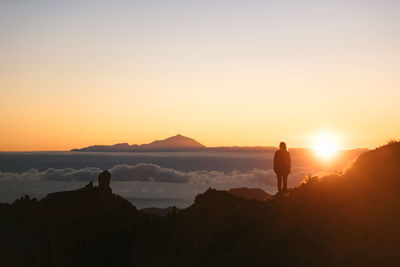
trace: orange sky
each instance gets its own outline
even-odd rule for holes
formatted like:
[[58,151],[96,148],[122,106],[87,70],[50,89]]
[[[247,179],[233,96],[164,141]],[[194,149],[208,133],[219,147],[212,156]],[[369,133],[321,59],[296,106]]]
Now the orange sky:
[[0,4],[0,33],[2,37],[0,59],[0,150],[66,150],[97,144],[112,144],[122,142],[142,144],[174,135],[178,133],[194,138],[207,146],[231,146],[276,145],[284,139],[290,147],[309,146],[314,133],[326,128],[338,135],[341,147],[377,147],[392,138],[400,140],[400,88],[399,18],[396,12],[400,5],[394,2],[373,1],[362,5],[347,1],[304,6],[285,4],[230,4],[226,1],[193,4],[171,1],[169,5],[136,3],[125,6],[117,2],[112,5],[74,2],[67,6],[40,2],[32,7],[30,2]]

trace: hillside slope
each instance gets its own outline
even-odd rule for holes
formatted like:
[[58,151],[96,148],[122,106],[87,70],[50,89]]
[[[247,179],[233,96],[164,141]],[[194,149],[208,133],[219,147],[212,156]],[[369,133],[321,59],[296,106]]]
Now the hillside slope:
[[51,194],[39,201],[24,197],[11,204],[0,204],[0,263],[5,266],[398,266],[400,261],[400,215],[398,211],[400,204],[400,143],[392,143],[374,150],[364,153],[344,175],[332,175],[319,180],[314,179],[296,188],[286,195],[275,196],[266,201],[247,200],[224,191],[210,189],[196,197],[194,204],[186,209],[170,213],[163,217],[140,212],[127,201],[109,191],[90,186],[77,190]]
[[349,171],[342,176],[335,175],[318,180],[314,180],[297,188],[286,196],[275,197],[267,202],[251,201],[236,197],[226,192],[211,189],[196,198],[195,204],[179,213],[169,222],[155,229],[146,229],[137,236],[133,252],[133,257],[138,265],[143,266],[397,266],[400,262],[400,233],[399,229],[400,217],[398,210],[400,203],[400,143],[394,143],[363,154]]

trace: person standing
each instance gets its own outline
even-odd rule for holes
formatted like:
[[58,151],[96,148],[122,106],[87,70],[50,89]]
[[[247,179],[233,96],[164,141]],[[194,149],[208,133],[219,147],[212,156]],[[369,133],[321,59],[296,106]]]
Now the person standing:
[[291,166],[291,161],[289,152],[287,150],[285,142],[281,142],[279,146],[279,150],[275,152],[274,157],[274,173],[275,171],[277,177],[278,193],[283,193],[287,191],[287,179],[290,172]]

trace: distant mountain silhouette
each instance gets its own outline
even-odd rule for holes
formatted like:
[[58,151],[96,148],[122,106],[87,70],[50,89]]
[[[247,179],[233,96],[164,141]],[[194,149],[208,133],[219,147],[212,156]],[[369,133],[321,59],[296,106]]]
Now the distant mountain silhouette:
[[[218,152],[272,152],[277,150],[277,147],[271,146],[242,146],[244,147],[236,146],[206,147],[194,139],[179,134],[162,140],[158,140],[148,144],[136,145],[130,145],[127,143],[122,143],[111,145],[96,145],[78,149],[73,149],[70,151],[79,152],[168,152],[191,151],[195,152],[199,151]],[[308,148],[290,148],[291,155],[300,162],[294,162],[294,164],[305,165],[312,163],[312,165],[319,165],[318,159],[316,159],[312,150]],[[369,150],[364,148],[360,148],[356,149],[339,151],[343,157],[337,157],[335,165],[331,168],[341,168],[343,164],[348,161],[348,158]]]
[[400,142],[393,142],[361,155],[347,173],[309,179],[285,195],[277,195],[266,201],[248,200],[225,191],[210,189],[196,197],[194,204],[187,208],[165,216],[157,216],[136,210],[134,206],[104,187],[99,188],[89,184],[82,189],[51,194],[39,201],[25,196],[11,204],[0,204],[0,261],[2,266],[399,266],[400,232],[400,217],[398,209],[400,205]]
[[70,151],[81,152],[141,152],[152,151],[156,152],[171,151],[217,151],[238,152],[242,152],[271,151],[277,148],[269,146],[241,147],[234,146],[232,147],[207,147],[203,145],[194,139],[178,134],[178,135],[161,140],[157,140],[148,144],[136,145],[130,145],[127,143],[122,143],[111,145],[95,145],[79,149],[73,149]]
[[265,201],[272,198],[272,196],[267,193],[263,190],[259,188],[252,188],[243,187],[239,188],[233,188],[227,191],[230,193],[238,197],[240,197],[249,200],[254,200]]
[[148,144],[138,145],[130,145],[127,143],[122,143],[109,146],[107,145],[95,145],[80,149],[73,149],[70,151],[83,152],[118,152],[141,151],[177,151],[198,150],[202,150],[206,147],[202,145],[202,144],[191,138],[178,134],[178,135],[161,140],[157,140],[153,142]]
[[80,149],[73,149],[70,151],[79,152],[130,152],[140,150],[140,146],[138,145],[130,145],[127,143],[119,143],[121,144],[109,145],[95,145],[87,147]]

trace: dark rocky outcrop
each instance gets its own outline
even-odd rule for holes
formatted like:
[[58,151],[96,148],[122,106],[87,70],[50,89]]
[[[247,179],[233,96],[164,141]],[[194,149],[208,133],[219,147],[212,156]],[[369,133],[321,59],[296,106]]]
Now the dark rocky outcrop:
[[110,183],[111,175],[109,171],[105,170],[98,176],[98,179],[99,187],[105,190],[110,189]]
[[272,198],[272,195],[271,195],[267,193],[263,190],[259,188],[252,188],[243,187],[239,188],[233,188],[227,191],[230,193],[238,197],[240,197],[249,200],[255,200],[264,201],[268,200]]
[[131,266],[130,254],[133,234],[136,224],[143,224],[146,219],[132,204],[120,196],[113,194],[109,187],[96,187],[90,182],[86,187],[75,190],[52,193],[40,200],[32,199],[28,196],[21,197],[12,204],[0,204],[0,236],[2,236],[0,243],[0,266]]

